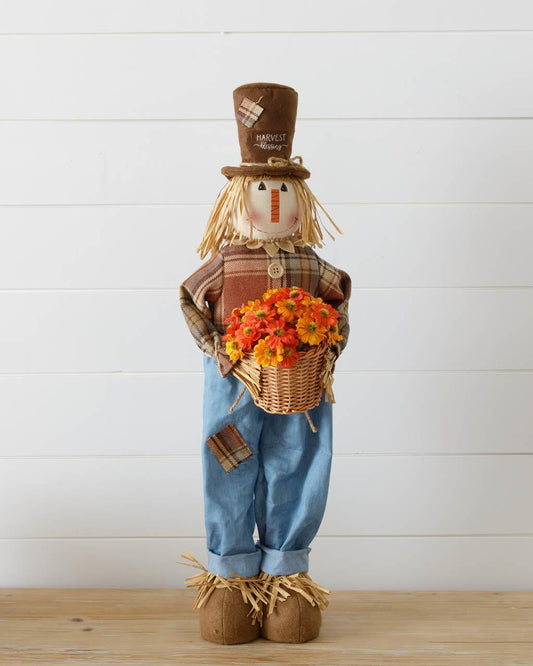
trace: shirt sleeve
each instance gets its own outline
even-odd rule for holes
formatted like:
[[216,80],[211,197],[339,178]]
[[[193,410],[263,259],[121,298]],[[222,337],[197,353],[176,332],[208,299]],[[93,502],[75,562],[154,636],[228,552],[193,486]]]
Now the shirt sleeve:
[[225,377],[233,367],[233,363],[225,352],[225,344],[222,340],[222,336],[213,323],[213,312],[207,303],[215,303],[220,297],[222,293],[224,276],[224,259],[220,250],[180,284],[179,289],[179,302],[187,325],[198,347],[207,355],[216,358],[220,374]]
[[331,347],[338,358],[346,346],[348,341],[350,331],[348,307],[351,294],[351,278],[347,272],[334,266],[317,255],[319,265],[319,275],[318,296],[322,298],[339,312],[338,327],[339,333],[344,338]]

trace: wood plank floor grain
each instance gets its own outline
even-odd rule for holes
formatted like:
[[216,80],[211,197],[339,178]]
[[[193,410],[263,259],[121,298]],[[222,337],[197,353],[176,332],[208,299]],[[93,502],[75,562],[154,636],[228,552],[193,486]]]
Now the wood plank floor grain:
[[192,611],[195,590],[158,589],[18,589],[0,589],[0,664],[70,664],[93,663],[103,666],[110,664],[332,664],[370,665],[478,666],[533,665],[533,592],[393,591],[331,591],[329,607],[323,613],[323,624],[319,639],[300,645],[277,644],[261,638],[251,643],[234,646],[218,646],[200,638],[197,611]]

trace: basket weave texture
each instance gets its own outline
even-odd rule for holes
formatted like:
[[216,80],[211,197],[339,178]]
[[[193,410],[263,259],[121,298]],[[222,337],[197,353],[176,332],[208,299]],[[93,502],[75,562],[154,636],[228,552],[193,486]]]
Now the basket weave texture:
[[291,368],[283,368],[279,366],[261,366],[257,361],[252,353],[245,354],[234,367],[233,372],[249,389],[255,404],[267,412],[277,414],[287,414],[304,412],[315,407],[320,403],[322,392],[325,387],[325,376],[331,371],[331,367],[328,363],[328,354],[329,347],[325,341],[301,353],[296,363]]

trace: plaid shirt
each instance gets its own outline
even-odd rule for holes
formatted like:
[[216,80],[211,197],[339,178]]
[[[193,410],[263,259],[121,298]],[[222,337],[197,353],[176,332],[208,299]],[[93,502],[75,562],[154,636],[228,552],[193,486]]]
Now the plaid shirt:
[[321,298],[339,311],[339,332],[343,337],[332,348],[338,358],[347,344],[349,333],[348,302],[351,295],[351,278],[346,272],[335,267],[318,256],[311,246],[295,247],[294,253],[280,249],[272,258],[262,247],[250,249],[243,245],[225,245],[183,282],[179,287],[179,302],[187,324],[198,347],[209,356],[217,358],[219,370],[222,376],[227,376],[234,364],[225,353],[225,343],[222,338],[227,326],[224,321],[234,307],[240,307],[249,300],[260,299],[263,293],[270,289],[288,286],[298,286]]

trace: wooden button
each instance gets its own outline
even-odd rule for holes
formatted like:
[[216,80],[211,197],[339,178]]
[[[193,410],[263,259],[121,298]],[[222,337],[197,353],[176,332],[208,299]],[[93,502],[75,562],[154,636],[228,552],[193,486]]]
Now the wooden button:
[[268,273],[271,278],[279,278],[284,274],[284,270],[282,265],[281,264],[277,262],[272,262],[268,267]]

